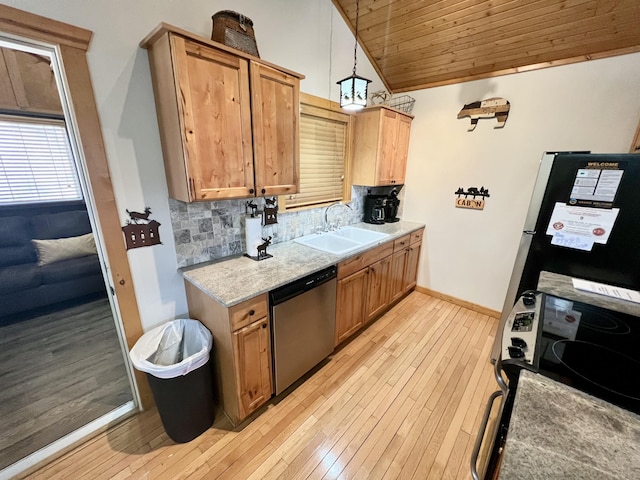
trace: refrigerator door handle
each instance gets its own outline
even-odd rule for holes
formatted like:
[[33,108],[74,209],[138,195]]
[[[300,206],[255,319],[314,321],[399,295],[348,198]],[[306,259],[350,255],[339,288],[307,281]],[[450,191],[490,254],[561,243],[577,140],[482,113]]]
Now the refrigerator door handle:
[[535,235],[536,233],[536,231],[534,230],[525,230],[524,229],[523,234],[530,235]]

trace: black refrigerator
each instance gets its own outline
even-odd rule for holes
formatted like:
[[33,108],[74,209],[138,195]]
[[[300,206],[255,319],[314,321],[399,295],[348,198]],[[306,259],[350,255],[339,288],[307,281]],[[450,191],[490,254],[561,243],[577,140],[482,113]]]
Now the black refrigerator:
[[[544,271],[640,291],[640,154],[545,153],[542,158],[502,313],[499,333],[516,300],[524,291],[536,288],[540,272]],[[491,359],[497,355],[495,348]]]

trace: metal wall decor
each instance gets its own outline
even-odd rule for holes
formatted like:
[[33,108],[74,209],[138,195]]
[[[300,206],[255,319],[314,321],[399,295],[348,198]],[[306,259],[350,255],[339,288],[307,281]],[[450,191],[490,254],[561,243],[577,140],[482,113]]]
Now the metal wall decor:
[[277,213],[278,209],[277,202],[277,197],[269,198],[265,197],[264,218],[264,225],[277,224]]
[[149,218],[152,213],[150,207],[146,207],[143,213],[139,212],[126,210],[129,217],[122,229],[125,239],[127,250],[140,247],[156,245],[161,243],[159,232],[160,223]]
[[489,190],[483,186],[479,189],[476,187],[469,187],[466,191],[461,187],[456,190],[455,206],[461,208],[476,209],[480,210],[484,209],[485,202],[484,198],[490,197]]
[[503,128],[508,118],[510,107],[510,102],[503,98],[497,97],[481,100],[464,105],[457,116],[458,119],[470,117],[471,123],[468,131],[474,130],[480,118],[496,118],[497,124],[494,128]]

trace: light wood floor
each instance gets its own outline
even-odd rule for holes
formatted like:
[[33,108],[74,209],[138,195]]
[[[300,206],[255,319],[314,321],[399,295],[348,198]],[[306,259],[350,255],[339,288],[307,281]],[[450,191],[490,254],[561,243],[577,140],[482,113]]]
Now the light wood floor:
[[5,467],[79,428],[133,399],[109,303],[106,298],[9,325],[0,328],[0,469]]
[[497,320],[415,291],[345,347],[334,354],[331,360],[280,402],[273,404],[240,432],[229,431],[221,421],[191,443],[175,445],[164,433],[155,409],[139,414],[63,456],[29,477],[43,479],[181,479],[318,479],[322,478],[387,479],[468,479],[470,454],[487,398],[496,388],[489,359]]

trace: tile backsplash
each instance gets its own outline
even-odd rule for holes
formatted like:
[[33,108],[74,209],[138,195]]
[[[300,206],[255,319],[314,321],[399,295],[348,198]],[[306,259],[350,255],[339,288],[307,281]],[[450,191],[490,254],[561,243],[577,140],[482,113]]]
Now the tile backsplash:
[[[245,243],[244,220],[246,213],[246,203],[248,199],[224,200],[207,202],[187,203],[169,199],[169,203],[172,226],[175,241],[178,267],[183,267],[245,252]],[[316,232],[319,227],[323,227],[326,207],[277,214],[279,223],[263,226],[263,237],[271,236],[273,244],[288,241],[298,237]],[[348,203],[352,208],[335,207],[330,210],[328,217],[330,223],[339,221],[342,226],[361,222],[363,217],[363,202],[367,187],[353,186],[352,191],[352,200]],[[254,199],[261,211],[264,206],[264,199]]]

